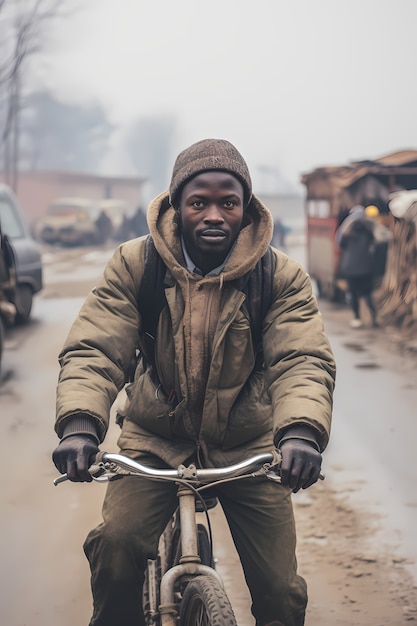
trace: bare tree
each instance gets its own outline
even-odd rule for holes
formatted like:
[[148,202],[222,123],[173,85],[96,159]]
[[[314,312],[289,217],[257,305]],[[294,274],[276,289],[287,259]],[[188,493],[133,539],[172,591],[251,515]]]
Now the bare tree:
[[43,26],[47,21],[56,16],[64,0],[0,0],[0,51],[2,60],[0,64],[0,113],[3,125],[0,137],[0,144],[3,151],[3,169],[6,182],[16,190],[18,181],[19,141],[19,124],[22,86],[24,78],[23,69],[27,60],[41,48],[40,41]]
[[20,167],[26,171],[57,169],[68,171],[81,171],[91,173],[98,173],[102,156],[107,150],[110,137],[114,130],[113,125],[108,121],[105,111],[99,103],[92,101],[76,104],[60,101],[51,92],[40,90],[31,93],[25,98],[21,116],[20,129]]

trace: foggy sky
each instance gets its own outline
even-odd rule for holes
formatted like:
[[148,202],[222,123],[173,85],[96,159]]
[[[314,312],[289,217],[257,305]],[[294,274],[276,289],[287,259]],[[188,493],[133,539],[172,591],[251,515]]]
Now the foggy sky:
[[[158,114],[175,116],[179,122],[171,160],[180,150],[197,140],[207,137],[221,137],[232,141],[245,157],[252,171],[255,185],[275,185],[261,170],[262,165],[277,170],[291,183],[298,185],[302,173],[319,166],[377,157],[393,151],[417,147],[416,46],[417,0],[157,0],[88,0],[72,15],[55,24],[53,34],[48,36],[49,54],[45,54],[36,71],[39,78],[62,99],[72,102],[98,101],[103,104],[112,122],[123,130],[133,119]],[[102,160],[107,173],[127,173],[131,163],[121,157],[116,133],[112,152]]]

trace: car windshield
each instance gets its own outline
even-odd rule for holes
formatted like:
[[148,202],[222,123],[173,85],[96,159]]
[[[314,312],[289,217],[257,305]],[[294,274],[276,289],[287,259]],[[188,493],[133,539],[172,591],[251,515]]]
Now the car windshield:
[[11,238],[19,238],[24,237],[24,230],[22,225],[19,219],[13,206],[7,201],[1,198],[0,199],[0,220],[3,232]]

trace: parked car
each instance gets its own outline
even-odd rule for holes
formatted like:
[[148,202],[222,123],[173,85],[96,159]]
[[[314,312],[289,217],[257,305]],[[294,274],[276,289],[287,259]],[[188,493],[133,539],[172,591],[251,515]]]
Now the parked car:
[[82,245],[104,243],[111,235],[111,221],[99,205],[99,201],[85,198],[73,197],[58,198],[48,207],[46,217],[40,222],[39,233],[42,242],[54,244],[59,243],[65,245]]
[[3,233],[7,235],[15,254],[16,276],[16,293],[15,297],[16,321],[22,323],[27,322],[31,313],[33,301],[33,295],[39,292],[43,285],[43,279],[42,262],[40,248],[31,235],[28,224],[13,192],[9,186],[0,183],[0,220]]

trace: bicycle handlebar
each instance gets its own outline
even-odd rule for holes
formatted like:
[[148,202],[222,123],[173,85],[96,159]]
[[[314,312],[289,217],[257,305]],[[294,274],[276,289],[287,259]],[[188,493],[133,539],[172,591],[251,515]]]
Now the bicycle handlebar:
[[[123,469],[132,470],[136,473],[156,478],[164,478],[169,480],[184,479],[194,480],[201,482],[228,478],[238,476],[248,471],[253,471],[260,468],[264,464],[273,462],[274,456],[272,453],[268,453],[256,455],[239,463],[227,467],[211,468],[196,468],[192,465],[186,467],[181,465],[176,469],[156,469],[147,467],[128,458],[119,454],[103,453],[103,462],[115,463]],[[276,463],[280,460],[277,456]]]
[[[275,452],[259,454],[231,466],[211,468],[197,468],[193,463],[188,466],[181,465],[174,469],[160,469],[149,467],[137,462],[126,456],[115,453],[100,452],[97,456],[94,464],[89,468],[89,473],[96,482],[106,482],[120,478],[127,475],[145,476],[151,479],[173,481],[181,481],[200,484],[231,480],[235,478],[262,476],[280,483],[279,469],[281,458],[279,450]],[[67,474],[63,474],[54,480],[55,487],[62,482],[69,480]],[[324,475],[320,472],[319,479],[324,481]]]
[[[176,469],[158,469],[146,466],[120,454],[102,452],[97,455],[95,463],[90,467],[89,471],[94,480],[101,482],[106,482],[127,475],[137,475],[155,479],[174,481],[182,480],[200,483],[228,479],[241,476],[247,473],[254,476],[253,472],[263,470],[264,475],[273,468],[279,466],[280,454],[266,453],[256,455],[239,463],[227,467],[211,468],[197,468],[192,464],[188,466],[181,465]],[[69,479],[67,474],[63,474],[54,480],[54,486]]]

